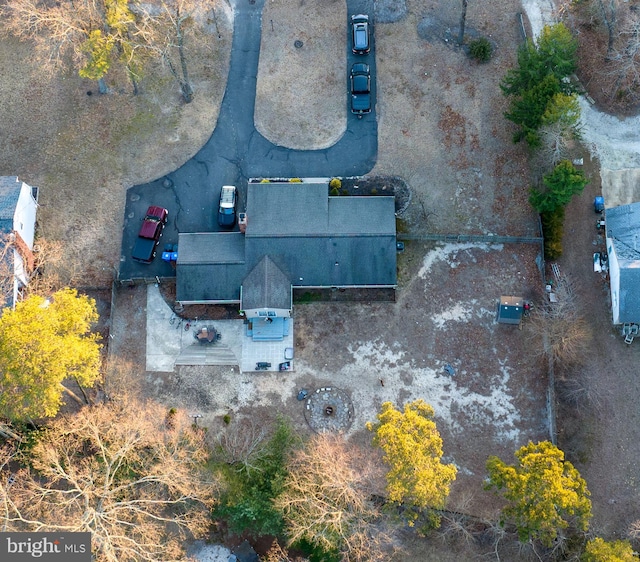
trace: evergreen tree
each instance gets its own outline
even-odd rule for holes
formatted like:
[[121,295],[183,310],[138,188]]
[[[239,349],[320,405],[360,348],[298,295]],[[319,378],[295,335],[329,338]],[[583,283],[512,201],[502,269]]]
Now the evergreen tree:
[[577,170],[573,164],[567,160],[562,160],[556,166],[553,171],[543,177],[544,190],[537,187],[532,188],[529,200],[533,207],[540,213],[547,213],[555,211],[559,207],[563,207],[567,205],[575,194],[581,193],[588,182],[582,170]]
[[564,453],[550,442],[544,441],[537,444],[530,442],[515,453],[517,461],[516,465],[508,465],[497,457],[491,456],[487,461],[487,468],[489,475],[487,489],[496,488],[508,503],[502,510],[502,521],[510,521],[515,524],[521,541],[526,542],[533,538],[539,539],[545,546],[550,546],[560,530],[573,525],[581,531],[586,531],[591,517],[591,503],[585,481],[571,463],[565,460]]
[[[433,419],[435,414],[433,408],[422,400],[417,400],[405,405],[403,412],[396,410],[391,402],[384,402],[376,424],[368,423],[366,428],[375,433],[373,443],[382,449],[385,463],[390,466],[386,476],[389,500],[403,506],[410,525],[417,519],[420,510],[424,508],[443,508],[452,483],[455,479],[457,471],[455,465],[442,463],[442,440]],[[431,521],[436,525],[439,519],[434,516]]]

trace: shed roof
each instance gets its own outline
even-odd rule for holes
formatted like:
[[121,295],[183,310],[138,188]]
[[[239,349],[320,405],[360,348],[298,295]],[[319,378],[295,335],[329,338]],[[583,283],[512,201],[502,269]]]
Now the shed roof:
[[519,324],[522,318],[524,301],[522,297],[508,296],[501,296],[498,306],[497,321],[498,323],[511,324]]

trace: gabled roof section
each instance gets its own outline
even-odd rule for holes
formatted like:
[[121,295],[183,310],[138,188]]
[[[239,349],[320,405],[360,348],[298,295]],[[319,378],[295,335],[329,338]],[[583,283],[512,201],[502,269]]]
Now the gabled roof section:
[[269,256],[264,256],[242,282],[242,310],[265,309],[291,309],[291,282],[289,278],[274,262]]
[[[640,203],[635,203],[607,209],[606,212],[606,237],[612,239],[621,269],[625,267],[630,267],[632,263],[640,261]],[[632,266],[637,268],[638,264]]]
[[328,221],[328,233],[332,236],[367,236],[396,235],[395,212],[395,204],[393,198],[384,196],[338,196],[329,198]]

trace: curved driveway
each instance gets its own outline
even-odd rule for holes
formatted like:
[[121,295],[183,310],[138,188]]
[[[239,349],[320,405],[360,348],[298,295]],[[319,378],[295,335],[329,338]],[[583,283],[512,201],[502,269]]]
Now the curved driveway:
[[[366,62],[371,66],[373,111],[359,120],[348,109],[347,130],[341,139],[331,147],[319,150],[295,150],[275,145],[263,137],[255,128],[253,119],[261,35],[263,0],[232,0],[234,11],[234,31],[228,80],[216,127],[211,137],[198,153],[177,170],[152,182],[135,186],[127,191],[121,260],[119,278],[123,280],[155,276],[164,277],[176,275],[172,266],[161,260],[160,252],[165,243],[177,243],[179,232],[209,232],[219,230],[216,217],[221,185],[237,185],[240,193],[239,210],[244,207],[247,180],[252,177],[323,177],[364,175],[374,167],[377,154],[377,125],[375,111],[375,78],[374,34],[371,28],[371,53],[365,57],[359,56],[357,60]],[[161,242],[156,260],[150,265],[138,264],[131,259],[131,252],[143,214],[149,204],[161,205],[169,209],[169,220]],[[350,34],[349,17],[355,13],[368,13],[373,27],[373,0],[348,1],[348,20],[345,24],[345,33]],[[348,69],[357,58],[351,54],[351,37],[347,39]],[[345,77],[345,104],[349,103],[347,77]]]

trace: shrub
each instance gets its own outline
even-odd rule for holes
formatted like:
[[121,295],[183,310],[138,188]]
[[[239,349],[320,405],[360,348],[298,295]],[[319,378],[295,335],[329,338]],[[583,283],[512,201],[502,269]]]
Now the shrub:
[[270,183],[270,180],[265,178],[264,178],[259,182],[262,183]]
[[335,187],[330,190],[330,195],[333,196],[339,196],[340,194],[339,189]]
[[302,179],[298,178],[292,178],[288,181],[291,183],[302,183]]
[[335,190],[337,191],[342,187],[342,183],[340,179],[338,178],[332,178],[329,183],[329,186],[331,190]]
[[492,55],[493,51],[492,45],[490,43],[485,37],[481,37],[475,40],[474,40],[469,43],[469,53],[472,58],[481,63],[489,61]]
[[240,534],[246,531],[255,536],[264,535],[280,535],[284,528],[282,514],[274,507],[274,499],[280,494],[287,471],[286,460],[295,443],[295,436],[289,422],[284,419],[278,419],[272,435],[267,439],[257,444],[250,463],[233,462],[229,463],[222,461],[217,464],[218,471],[223,480],[225,489],[212,513],[214,519],[221,519],[225,521],[232,532]]
[[371,195],[377,195],[378,193],[378,192],[377,188],[372,188],[371,191]]
[[230,424],[231,418],[230,414],[225,414],[223,417],[223,421],[225,425],[229,425]]
[[552,260],[558,259],[562,254],[563,225],[564,221],[565,211],[564,207],[558,207],[555,211],[540,214],[541,218],[544,241],[544,249],[545,259]]

